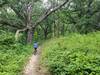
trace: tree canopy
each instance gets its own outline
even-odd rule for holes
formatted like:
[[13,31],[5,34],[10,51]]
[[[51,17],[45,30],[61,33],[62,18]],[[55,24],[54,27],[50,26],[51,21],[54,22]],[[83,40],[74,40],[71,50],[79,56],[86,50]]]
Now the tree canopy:
[[[100,30],[100,19],[99,21],[100,15],[100,1],[98,0],[46,0],[48,1],[44,3],[44,1],[42,0],[0,0],[0,27],[4,27],[2,28],[12,30],[15,32],[16,32],[16,36],[21,32],[27,32],[27,41],[30,42],[32,41],[32,37],[31,33],[34,33],[34,29],[35,30],[40,27],[42,28],[39,30],[43,30],[44,35],[46,38],[49,33],[54,35],[57,36],[66,32],[72,32],[87,33],[93,31]],[[48,19],[51,19],[51,22],[48,22]]]

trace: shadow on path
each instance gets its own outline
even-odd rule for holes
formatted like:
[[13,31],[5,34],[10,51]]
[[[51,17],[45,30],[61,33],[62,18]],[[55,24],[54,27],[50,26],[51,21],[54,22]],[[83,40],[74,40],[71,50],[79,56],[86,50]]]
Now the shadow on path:
[[25,67],[24,68],[23,75],[47,75],[49,74],[44,74],[41,70],[40,65],[39,67],[39,62],[41,54],[41,49],[40,46],[37,50],[37,54],[35,56],[34,54],[30,57],[29,61]]

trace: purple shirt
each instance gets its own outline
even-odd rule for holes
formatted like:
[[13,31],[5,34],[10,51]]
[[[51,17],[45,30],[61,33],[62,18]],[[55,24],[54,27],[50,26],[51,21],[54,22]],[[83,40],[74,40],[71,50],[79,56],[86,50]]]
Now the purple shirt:
[[38,48],[38,44],[36,43],[34,43],[34,48]]

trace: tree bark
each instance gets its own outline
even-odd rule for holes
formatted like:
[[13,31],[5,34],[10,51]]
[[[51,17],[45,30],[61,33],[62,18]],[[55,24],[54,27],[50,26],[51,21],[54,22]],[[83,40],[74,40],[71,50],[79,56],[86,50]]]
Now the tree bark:
[[32,44],[33,36],[34,31],[32,29],[28,29],[27,32],[27,42],[28,44]]
[[47,32],[44,32],[45,38],[46,40],[47,38]]
[[48,28],[47,27],[45,31],[44,29],[44,38],[47,39],[48,32]]

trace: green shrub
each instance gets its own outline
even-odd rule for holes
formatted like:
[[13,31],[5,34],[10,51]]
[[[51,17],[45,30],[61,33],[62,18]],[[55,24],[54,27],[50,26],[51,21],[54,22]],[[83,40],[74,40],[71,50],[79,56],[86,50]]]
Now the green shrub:
[[97,33],[86,34],[88,35],[73,34],[67,37],[62,37],[58,39],[54,39],[48,43],[48,42],[45,43],[43,47],[43,51],[41,61],[42,64],[46,66],[51,73],[53,75],[100,75],[100,32],[95,32]]
[[14,39],[14,35],[13,34],[8,32],[9,33],[2,31],[0,31],[1,35],[0,36],[0,75],[21,75],[21,70],[22,72],[23,66],[24,66],[27,59],[32,52],[32,47],[30,46],[26,46],[25,44],[25,46],[19,43],[16,43]]
[[14,35],[12,33],[8,32],[7,32],[0,30],[0,45],[4,45],[9,46],[10,44],[14,44],[15,43],[14,39]]

